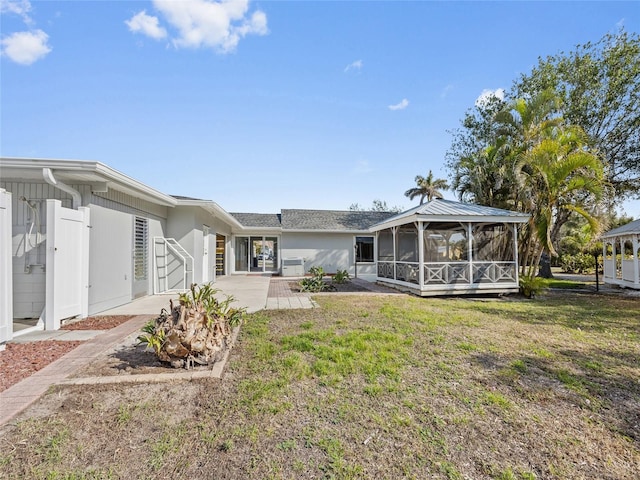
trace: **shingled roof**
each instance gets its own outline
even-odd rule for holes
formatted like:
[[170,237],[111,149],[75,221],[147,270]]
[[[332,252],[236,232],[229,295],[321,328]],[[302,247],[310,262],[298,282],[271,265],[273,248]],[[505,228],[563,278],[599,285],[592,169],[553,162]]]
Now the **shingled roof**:
[[312,210],[286,209],[282,211],[282,224],[283,230],[316,230],[345,231],[365,231],[372,225],[382,221],[394,215],[394,213],[388,212],[352,211]]
[[277,214],[243,213],[230,213],[230,215],[240,222],[244,227],[251,228],[275,228],[279,229],[281,226],[281,216]]
[[283,209],[280,214],[232,213],[230,214],[246,228],[270,228],[286,230],[349,231],[366,231],[371,225],[385,220],[395,214],[391,212],[349,211]]

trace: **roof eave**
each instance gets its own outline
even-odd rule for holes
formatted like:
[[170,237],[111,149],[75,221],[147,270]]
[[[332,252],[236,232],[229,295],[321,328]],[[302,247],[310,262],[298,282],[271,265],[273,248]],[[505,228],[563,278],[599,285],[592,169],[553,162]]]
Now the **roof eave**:
[[412,214],[414,215],[405,216],[379,223],[370,227],[369,231],[378,231],[415,222],[432,222],[455,223],[474,223],[478,224],[495,223],[526,223],[530,217],[529,215],[498,216],[494,215],[430,215]]
[[95,173],[104,179],[107,183],[108,187],[117,190],[121,190],[123,186],[125,193],[133,193],[144,199],[163,206],[176,206],[176,200],[172,197],[156,190],[102,163],[95,161],[73,160],[47,159],[19,158],[15,157],[1,157],[1,165],[6,168],[28,169],[32,170],[46,168],[50,168],[54,174],[58,172],[82,172]]

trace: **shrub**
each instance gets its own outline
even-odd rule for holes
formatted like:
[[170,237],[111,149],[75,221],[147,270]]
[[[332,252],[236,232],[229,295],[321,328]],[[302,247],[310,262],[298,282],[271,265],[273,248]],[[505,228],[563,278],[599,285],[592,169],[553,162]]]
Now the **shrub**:
[[593,255],[586,253],[578,253],[574,255],[565,254],[560,257],[560,266],[565,273],[578,273],[580,274],[590,272],[595,270],[595,259]]
[[349,282],[350,278],[350,276],[347,270],[338,270],[332,279],[332,282],[338,284],[343,284]]
[[324,291],[329,290],[333,288],[332,286],[324,282],[324,269],[320,266],[314,266],[309,269],[309,273],[313,276],[302,279],[299,283],[301,291],[315,293]]
[[520,285],[520,292],[527,298],[533,298],[540,293],[546,289],[546,281],[543,277],[529,276],[522,276],[519,283]]

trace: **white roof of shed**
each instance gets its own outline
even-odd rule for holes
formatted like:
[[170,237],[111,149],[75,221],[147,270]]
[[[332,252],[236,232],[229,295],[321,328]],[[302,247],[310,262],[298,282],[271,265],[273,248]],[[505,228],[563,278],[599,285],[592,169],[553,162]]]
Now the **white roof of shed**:
[[607,232],[602,235],[603,238],[607,238],[612,237],[626,235],[640,234],[640,219],[638,219],[614,229]]

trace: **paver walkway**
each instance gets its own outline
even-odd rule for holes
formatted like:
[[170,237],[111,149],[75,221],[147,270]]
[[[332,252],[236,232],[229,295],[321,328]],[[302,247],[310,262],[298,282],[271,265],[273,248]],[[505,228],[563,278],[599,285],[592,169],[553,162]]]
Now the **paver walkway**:
[[277,310],[280,309],[303,309],[316,308],[317,304],[311,298],[310,293],[294,292],[290,288],[289,283],[297,280],[294,278],[280,278],[272,277],[269,285],[268,296],[265,308]]

